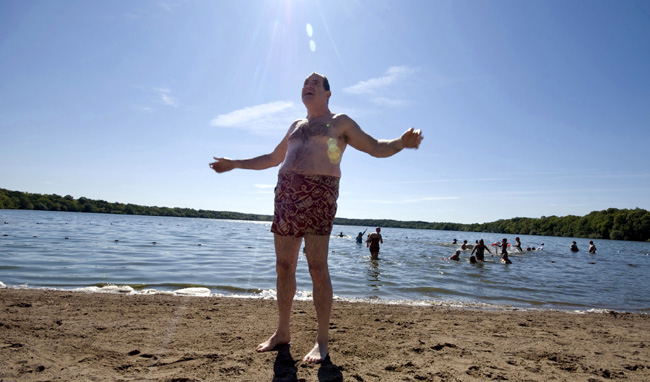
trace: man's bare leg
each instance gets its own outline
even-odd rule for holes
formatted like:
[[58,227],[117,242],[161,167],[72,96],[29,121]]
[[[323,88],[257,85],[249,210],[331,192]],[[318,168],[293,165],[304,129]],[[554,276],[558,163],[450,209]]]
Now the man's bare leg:
[[277,290],[278,322],[278,327],[275,333],[266,341],[257,346],[257,352],[263,352],[273,350],[276,346],[290,343],[290,320],[292,303],[296,292],[296,283],[295,274],[300,246],[303,239],[289,236],[280,236],[275,234],[274,238],[276,254],[276,269],[277,277],[276,286]]
[[318,331],[316,343],[312,350],[303,358],[303,362],[312,363],[318,363],[324,361],[328,354],[328,345],[329,337],[328,333],[333,295],[331,281],[327,261],[328,256],[329,236],[323,236],[309,235],[305,237],[305,244],[308,263],[313,285],[313,297],[317,315],[318,327]]

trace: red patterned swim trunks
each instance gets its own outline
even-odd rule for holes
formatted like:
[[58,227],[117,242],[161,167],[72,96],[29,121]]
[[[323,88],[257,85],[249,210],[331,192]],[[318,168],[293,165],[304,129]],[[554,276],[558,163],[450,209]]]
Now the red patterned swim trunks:
[[275,190],[275,211],[271,231],[281,236],[289,236],[302,237],[306,235],[330,235],[337,209],[337,200],[339,192],[339,177],[323,175],[310,175],[290,173],[283,173],[278,175],[278,183]]

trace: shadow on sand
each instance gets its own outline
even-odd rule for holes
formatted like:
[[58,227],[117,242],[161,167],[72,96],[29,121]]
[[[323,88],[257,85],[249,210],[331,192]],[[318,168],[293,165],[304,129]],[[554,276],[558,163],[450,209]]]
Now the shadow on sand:
[[[274,371],[273,382],[298,382],[299,380],[297,376],[298,369],[296,365],[297,361],[293,359],[290,350],[290,345],[284,345],[276,347],[277,355],[274,364]],[[336,382],[343,381],[343,377],[339,367],[332,363],[329,354],[326,359],[321,363],[318,372],[318,378],[319,382]]]

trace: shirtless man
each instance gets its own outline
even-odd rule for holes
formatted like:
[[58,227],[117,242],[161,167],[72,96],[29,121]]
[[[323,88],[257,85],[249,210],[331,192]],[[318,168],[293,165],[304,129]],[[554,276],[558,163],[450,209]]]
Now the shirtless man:
[[308,265],[313,285],[313,297],[317,315],[318,331],[315,346],[302,360],[308,363],[320,363],[328,356],[328,333],[333,294],[327,262],[329,239],[337,206],[339,180],[341,175],[340,162],[347,145],[376,157],[390,157],[405,148],[418,148],[423,138],[419,130],[409,129],[398,138],[391,140],[378,140],[365,133],[354,120],[344,114],[334,114],[329,109],[328,103],[331,93],[327,77],[313,72],[304,82],[301,95],[307,111],[307,116],[292,123],[284,137],[271,153],[248,159],[239,160],[217,157],[209,166],[219,174],[236,168],[261,170],[280,165],[275,193],[275,212],[271,230],[274,234],[276,258],[277,285],[278,327],[272,336],[256,348],[258,352],[271,351],[277,346],[290,343],[290,319],[292,302],[296,291],[295,274],[300,246],[304,237]]
[[487,250],[490,254],[492,257],[492,254],[488,247],[484,244],[484,240],[480,239],[478,244],[475,246],[470,255],[470,256],[474,254],[475,251],[476,253],[476,260],[480,261],[484,261],[484,251]]
[[380,233],[381,230],[380,227],[376,227],[376,232],[371,233],[368,237],[367,242],[367,246],[371,254],[371,258],[374,260],[378,259],[380,248],[379,243],[383,243],[383,239]]

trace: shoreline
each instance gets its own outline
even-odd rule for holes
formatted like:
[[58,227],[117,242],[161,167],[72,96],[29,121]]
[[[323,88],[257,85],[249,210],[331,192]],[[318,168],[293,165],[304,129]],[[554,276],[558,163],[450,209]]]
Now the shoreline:
[[[543,312],[547,311],[574,314],[585,314],[589,313],[602,314],[643,314],[650,315],[650,312],[621,310],[606,308],[590,308],[580,309],[576,307],[563,309],[555,307],[524,307],[509,305],[501,305],[482,302],[468,302],[441,300],[413,300],[369,298],[347,298],[334,295],[333,301],[338,302],[356,304],[369,304],[441,308],[474,310],[481,311],[520,311]],[[133,295],[146,296],[164,295],[168,296],[202,298],[212,298],[277,301],[274,294],[246,295],[213,293],[208,287],[191,287],[174,290],[139,289],[126,285],[116,285],[110,284],[100,287],[80,287],[72,289],[68,289],[49,287],[7,286],[0,281],[0,290],[4,289],[50,291],[95,294]],[[307,302],[313,302],[309,292],[305,293],[298,292],[294,297],[294,301]]]
[[254,348],[275,330],[277,316],[275,300],[101,293],[82,293],[73,291],[0,288],[0,381],[86,380],[103,381],[271,381],[387,381],[394,380],[457,381],[509,380],[514,381],[604,381],[608,380],[647,381],[650,377],[650,315],[643,313],[581,313],[547,310],[488,310],[432,306],[376,304],[334,301],[330,325],[330,360],[320,365],[306,365],[299,361],[311,348],[316,332],[315,311],[311,301],[294,301],[292,313],[292,345],[272,352],[256,353]]

